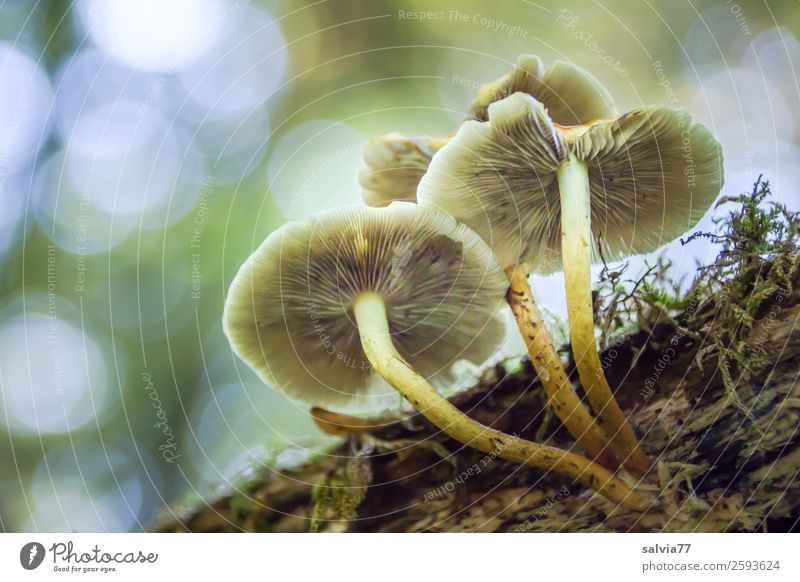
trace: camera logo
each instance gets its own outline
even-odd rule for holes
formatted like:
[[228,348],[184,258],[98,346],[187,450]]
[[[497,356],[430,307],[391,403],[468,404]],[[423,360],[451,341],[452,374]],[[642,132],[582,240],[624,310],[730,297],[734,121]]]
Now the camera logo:
[[33,570],[40,566],[45,557],[45,549],[43,545],[37,542],[29,542],[23,546],[20,552],[20,562],[23,568],[27,570]]

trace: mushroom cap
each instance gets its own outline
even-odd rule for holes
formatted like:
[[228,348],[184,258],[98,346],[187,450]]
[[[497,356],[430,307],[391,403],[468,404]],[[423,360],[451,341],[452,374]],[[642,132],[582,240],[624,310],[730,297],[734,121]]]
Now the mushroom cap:
[[[512,71],[492,82],[482,85],[475,100],[471,105],[467,119],[488,120],[488,106],[516,92],[527,93],[545,105],[553,121],[562,125],[577,125],[595,120],[615,117],[617,113],[610,93],[596,78],[583,69],[565,61],[557,61],[546,70],[538,57],[531,55],[520,55]],[[416,202],[416,190],[434,155],[449,141],[449,137],[411,137],[398,133],[391,133],[371,140],[365,147],[363,156],[366,166],[359,171],[359,179],[365,204],[378,207],[387,205],[395,200]]]
[[321,214],[303,222],[290,222],[272,233],[244,263],[231,285],[224,311],[224,330],[234,350],[267,384],[276,386],[293,398],[321,406],[353,406],[365,410],[397,401],[397,394],[373,371],[363,351],[352,311],[353,301],[363,292],[379,293],[386,302],[389,324],[398,353],[418,372],[440,387],[451,380],[450,365],[461,358],[482,364],[500,344],[505,328],[495,312],[503,303],[508,281],[489,248],[478,235],[443,212],[397,201],[387,208],[347,207]]
[[545,105],[553,122],[563,125],[581,125],[595,120],[615,117],[618,113],[610,93],[596,78],[587,71],[569,62],[558,60],[545,70],[540,58],[532,55],[520,55],[512,71],[496,80],[481,86],[476,99],[470,107],[470,118],[482,121],[488,120],[488,109],[491,104],[518,92],[526,93]]
[[363,156],[366,166],[359,171],[359,178],[364,202],[369,206],[380,207],[386,206],[394,200],[416,202],[416,188],[422,176],[427,169],[434,154],[448,141],[448,137],[412,137],[397,133],[392,133],[370,140],[364,148]]
[[543,274],[561,269],[560,233],[561,223],[557,169],[572,156],[587,163],[589,171],[594,260],[599,259],[597,240],[602,239],[603,257],[611,260],[655,250],[693,227],[717,198],[723,183],[721,147],[705,127],[692,123],[690,116],[683,111],[657,106],[638,108],[611,120],[599,120],[582,126],[564,127],[552,122],[544,105],[524,93],[516,93],[489,106],[487,122],[468,121],[459,130],[454,138],[436,155],[418,189],[419,204],[443,209],[478,232],[490,244],[503,267],[519,266]]

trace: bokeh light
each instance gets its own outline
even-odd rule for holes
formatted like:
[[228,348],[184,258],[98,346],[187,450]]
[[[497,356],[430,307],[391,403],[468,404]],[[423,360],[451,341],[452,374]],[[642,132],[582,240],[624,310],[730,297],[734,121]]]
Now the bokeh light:
[[224,4],[218,0],[176,0],[166,3],[155,0],[121,0],[110,3],[99,0],[84,0],[79,7],[80,20],[94,41],[111,56],[131,66],[149,71],[180,70],[201,59],[213,44],[219,33],[217,22],[224,17]]
[[0,93],[0,172],[11,173],[20,170],[31,162],[38,148],[46,141],[51,97],[51,87],[46,73],[33,57],[5,42],[0,42],[0,85],[3,89]]
[[285,40],[279,24],[272,15],[250,4],[238,3],[231,6],[214,23],[215,36],[218,40],[209,50],[209,54],[199,64],[180,73],[179,77],[191,103],[201,107],[210,117],[241,116],[269,100],[282,81],[288,65],[288,53]]
[[[155,114],[139,116],[137,104],[118,101],[85,111],[67,140],[65,178],[74,184],[91,184],[94,192],[93,204],[109,214],[124,217],[164,209],[171,197],[189,141],[188,136]],[[193,194],[199,196],[199,188]]]
[[[444,135],[458,128],[480,84],[506,73],[521,52],[538,55],[547,66],[560,57],[587,68],[608,87],[622,111],[648,102],[682,108],[710,127],[725,148],[725,196],[741,193],[762,173],[772,182],[774,198],[800,210],[800,5],[773,1],[769,14],[760,0],[641,3],[590,0],[486,3],[479,0],[441,3],[441,16],[419,22],[400,13],[433,10],[426,0],[297,3],[286,0],[85,0],[37,3],[7,0],[0,3],[0,435],[0,452],[13,461],[0,470],[0,527],[14,531],[126,531],[146,528],[156,514],[194,495],[233,487],[257,470],[280,470],[322,453],[339,441],[322,435],[309,418],[308,407],[265,385],[232,353],[220,323],[229,282],[245,258],[275,227],[328,209],[361,202],[357,178],[364,143],[377,134],[396,131],[412,135]],[[701,238],[686,246],[675,240],[649,256],[631,258],[625,275],[634,278],[662,253],[673,261],[672,276],[688,285],[699,263],[711,261],[719,248]],[[535,293],[557,340],[565,340],[563,274],[532,278]],[[383,386],[382,397],[358,399],[343,410],[356,413],[403,405],[396,393]],[[512,324],[497,359],[518,356],[526,351]],[[166,440],[157,414],[167,419],[178,456],[171,463],[158,452]],[[711,230],[724,209],[711,209],[694,229]],[[480,371],[464,363],[456,369],[461,389]],[[625,75],[605,62],[600,54],[621,59]]]
[[17,241],[21,229],[28,198],[27,194],[29,189],[28,174],[24,172],[13,174],[0,174],[0,265],[2,265],[2,257]]
[[147,503],[144,498],[144,489],[136,468],[136,457],[121,450],[110,443],[82,439],[58,446],[46,454],[35,470],[30,487],[32,511],[28,528],[46,532],[72,531],[77,532],[116,532],[143,529],[140,518]]
[[273,201],[289,220],[302,220],[312,215],[334,207],[360,203],[360,196],[357,185],[357,171],[361,164],[360,154],[365,138],[350,125],[327,120],[316,120],[301,125],[291,130],[279,140],[271,154],[268,166],[270,185]]
[[234,481],[248,470],[274,460],[280,451],[289,447],[314,448],[326,441],[315,427],[307,410],[301,405],[290,402],[278,392],[259,383],[233,383],[218,386],[201,400],[193,413],[191,426],[197,442],[192,451],[193,464],[209,484]]
[[0,424],[18,435],[34,435],[78,430],[104,412],[109,402],[110,382],[105,356],[89,331],[60,319],[54,307],[50,314],[34,313],[17,316],[2,322],[0,329],[0,386],[2,393],[0,404]]
[[119,102],[137,105],[133,122],[154,110],[169,119],[174,115],[174,110],[178,107],[174,89],[170,90],[170,84],[174,85],[176,81],[165,75],[155,76],[146,72],[136,70],[114,60],[96,48],[88,47],[65,57],[54,76],[54,90],[53,115],[56,127],[62,139],[68,140],[82,119],[83,115],[97,107]]
[[32,191],[32,201],[35,218],[41,229],[53,242],[66,251],[83,256],[106,252],[120,243],[133,229],[138,222],[131,216],[115,216],[106,211],[101,204],[96,203],[96,198],[109,196],[107,191],[96,192],[91,174],[84,176],[83,182],[74,182],[66,157],[62,149],[53,153],[38,169]]

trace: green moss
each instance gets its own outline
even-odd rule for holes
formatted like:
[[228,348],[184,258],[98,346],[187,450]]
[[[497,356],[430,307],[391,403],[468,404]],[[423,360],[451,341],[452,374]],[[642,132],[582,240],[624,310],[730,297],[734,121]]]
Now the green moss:
[[697,353],[696,362],[711,354],[716,354],[720,373],[727,393],[735,405],[741,401],[736,391],[768,362],[766,355],[748,340],[756,320],[772,305],[794,292],[798,277],[800,224],[800,213],[789,211],[785,205],[771,200],[769,182],[759,177],[750,192],[720,200],[717,207],[733,204],[738,205],[715,222],[717,232],[695,232],[681,243],[688,244],[699,238],[711,240],[720,246],[720,251],[714,263],[700,268],[687,297],[698,306],[693,311],[694,321],[702,322],[697,331],[708,338],[707,344]]

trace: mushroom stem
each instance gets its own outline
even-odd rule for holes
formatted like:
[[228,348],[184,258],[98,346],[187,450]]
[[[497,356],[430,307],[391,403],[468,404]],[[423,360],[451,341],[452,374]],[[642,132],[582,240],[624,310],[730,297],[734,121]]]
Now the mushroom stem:
[[527,273],[516,268],[507,271],[510,283],[507,298],[521,334],[525,342],[533,365],[548,399],[548,403],[565,426],[590,457],[608,468],[614,468],[618,466],[608,446],[608,437],[578,397],[567,375],[540,313],[528,281]]
[[633,509],[642,511],[650,505],[650,500],[631,489],[627,484],[602,466],[574,453],[532,442],[489,428],[469,418],[438,393],[425,379],[415,372],[396,350],[392,340],[384,300],[376,293],[363,293],[355,300],[353,308],[364,352],[374,369],[432,423],[455,440],[486,453],[536,468],[555,471],[573,478],[596,490],[608,499]]
[[612,450],[625,468],[637,475],[644,475],[649,469],[650,463],[641,449],[635,434],[615,399],[606,379],[596,346],[591,288],[591,213],[588,164],[571,156],[558,170],[558,183],[560,192],[562,225],[561,230],[563,267],[565,278],[571,344],[580,379],[592,408],[599,417],[604,429],[612,438]]

